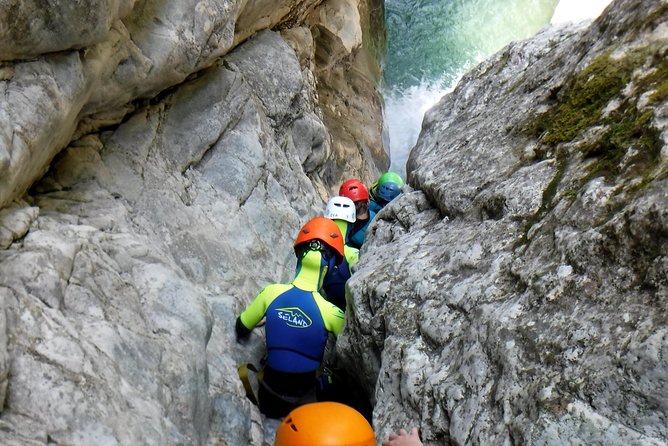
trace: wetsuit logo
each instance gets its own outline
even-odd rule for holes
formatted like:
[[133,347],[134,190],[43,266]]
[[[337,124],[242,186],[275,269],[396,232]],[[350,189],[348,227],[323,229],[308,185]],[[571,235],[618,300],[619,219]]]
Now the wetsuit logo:
[[296,307],[291,307],[289,308],[282,308],[276,309],[277,314],[278,318],[284,320],[288,326],[296,328],[306,328],[312,325],[312,320],[300,309]]

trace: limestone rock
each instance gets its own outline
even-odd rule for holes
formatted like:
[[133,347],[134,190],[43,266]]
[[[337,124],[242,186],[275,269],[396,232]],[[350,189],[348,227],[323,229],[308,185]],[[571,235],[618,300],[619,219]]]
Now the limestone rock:
[[12,242],[21,238],[26,235],[32,222],[36,219],[39,213],[39,208],[29,206],[24,202],[17,202],[10,206],[0,210],[0,249],[4,249],[10,246]]
[[548,29],[529,41],[512,44],[467,74],[455,89],[429,112],[407,166],[410,189],[381,212],[371,226],[358,268],[349,284],[351,306],[339,353],[359,370],[375,402],[374,421],[379,438],[396,428],[419,426],[425,445],[448,444],[667,444],[668,347],[666,309],[668,293],[668,133],[665,60],[668,53],[668,10],[664,1],[618,0],[590,26]]
[[[12,2],[0,18],[5,43],[0,58],[6,61],[0,68],[0,159],[0,208],[22,196],[34,182],[43,176],[53,158],[72,141],[101,129],[117,125],[144,102],[218,62],[220,58],[258,31],[270,28],[287,29],[303,25],[307,17],[321,2],[288,0],[280,2],[269,1],[206,0],[170,1],[159,4],[129,0],[87,2],[85,6],[61,8],[57,1],[39,6],[33,2]],[[387,153],[380,140],[366,130],[358,133],[373,141],[374,162],[361,164],[357,153],[345,153],[359,160],[354,167],[342,166],[342,170],[372,176],[364,171],[374,172],[387,164]],[[371,79],[357,106],[373,111],[364,125],[380,133],[382,125],[378,93],[372,88],[378,77]],[[353,5],[345,10],[347,24],[359,30],[360,15]],[[347,131],[356,135],[358,125],[353,121],[340,120]],[[322,174],[330,189],[340,178]],[[367,54],[358,45],[351,52]],[[348,103],[343,110],[354,107]]]
[[[30,206],[7,212],[4,220],[19,221],[22,215],[31,215],[31,229],[1,252],[0,387],[4,408],[1,415],[0,443],[133,444],[264,444],[264,420],[245,396],[235,368],[243,361],[258,361],[264,345],[260,332],[246,345],[236,345],[233,322],[240,309],[267,283],[289,278],[294,267],[293,238],[301,223],[321,211],[322,203],[302,164],[309,158],[313,170],[323,168],[310,154],[308,144],[294,144],[294,133],[329,137],[318,117],[312,84],[304,79],[296,54],[277,32],[264,31],[240,46],[222,61],[138,112],[118,127],[79,139],[60,154],[46,177],[31,190]],[[271,79],[257,76],[265,70],[272,73]]]
[[[324,76],[328,67],[317,68],[318,41],[312,36],[320,21],[310,18],[323,1],[177,1],[155,2],[120,0],[63,6],[56,2],[9,2],[0,17],[3,44],[0,71],[0,439],[2,445],[49,444],[219,444],[264,446],[272,443],[276,424],[266,420],[246,397],[236,371],[239,362],[259,361],[265,347],[261,328],[245,345],[235,342],[234,321],[241,309],[268,283],[288,280],[294,271],[293,237],[302,223],[321,212],[324,201],[341,179],[332,173],[332,136],[316,88],[318,72]],[[334,63],[344,75],[351,68],[348,61],[364,56],[371,66],[374,58],[363,46],[373,31],[365,25],[366,1],[335,9],[351,17],[338,17],[358,34]],[[357,102],[342,107],[366,108],[377,134],[364,137],[379,140],[382,123],[377,90],[356,91]],[[376,159],[339,170],[370,178],[388,159],[382,144],[374,147]],[[356,121],[341,122],[350,134],[358,133]],[[373,86],[379,73],[372,73],[366,81],[359,79]]]
[[3,43],[0,53],[0,60],[26,59],[48,53],[88,47],[99,43],[105,39],[115,21],[126,16],[133,7],[136,0],[95,0],[72,3],[63,3],[54,1],[40,2],[32,0],[9,0],[2,3],[4,7],[0,11],[0,23],[7,24],[1,28],[0,39]]
[[325,2],[309,16],[308,21],[312,26],[315,43],[315,56],[318,91],[324,121],[332,136],[332,155],[329,159],[324,174],[326,182],[339,185],[346,179],[357,177],[369,184],[375,181],[379,173],[389,168],[389,156],[383,142],[382,100],[378,87],[380,76],[380,65],[385,49],[384,3],[380,1],[337,0]]

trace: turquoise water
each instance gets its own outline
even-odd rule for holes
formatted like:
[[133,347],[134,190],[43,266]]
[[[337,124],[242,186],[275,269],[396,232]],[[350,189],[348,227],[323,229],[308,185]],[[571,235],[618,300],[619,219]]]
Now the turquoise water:
[[462,74],[512,41],[530,37],[548,25],[559,0],[386,0],[385,4],[388,33],[388,53],[384,70],[385,121],[388,133],[392,164],[391,169],[404,175],[405,163],[410,150],[417,140],[424,112],[455,86]]

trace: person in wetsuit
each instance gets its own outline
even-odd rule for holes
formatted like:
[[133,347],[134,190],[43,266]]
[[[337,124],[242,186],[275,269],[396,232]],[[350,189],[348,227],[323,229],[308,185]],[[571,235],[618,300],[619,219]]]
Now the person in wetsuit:
[[374,185],[369,190],[370,199],[369,204],[370,210],[375,213],[377,213],[386,205],[401,193],[404,183],[402,178],[394,172],[389,171],[382,174]]
[[343,311],[327,300],[319,293],[325,274],[344,259],[344,241],[342,233],[333,221],[324,217],[316,217],[305,224],[301,229],[294,244],[297,263],[295,276],[291,283],[267,285],[238,317],[236,323],[237,340],[242,340],[250,335],[252,329],[265,317],[267,355],[258,393],[259,408],[267,417],[282,418],[298,405],[319,400],[320,390],[318,384],[324,381],[318,375],[329,334],[338,335],[342,329],[345,317]]
[[[344,311],[346,307],[345,290],[345,284],[352,274],[351,267],[359,261],[359,250],[344,243],[344,257],[341,263],[328,270],[323,282],[323,290],[325,298]],[[344,239],[345,240],[349,224],[354,223],[356,219],[356,209],[354,203],[350,198],[341,196],[333,196],[328,202],[324,211],[324,216],[333,220],[341,231]]]
[[352,179],[344,182],[339,189],[339,195],[350,198],[354,202],[356,209],[356,221],[349,224],[346,236],[346,244],[355,248],[360,249],[364,241],[365,232],[370,222],[376,214],[369,209],[369,194],[367,189],[363,183],[357,179]]

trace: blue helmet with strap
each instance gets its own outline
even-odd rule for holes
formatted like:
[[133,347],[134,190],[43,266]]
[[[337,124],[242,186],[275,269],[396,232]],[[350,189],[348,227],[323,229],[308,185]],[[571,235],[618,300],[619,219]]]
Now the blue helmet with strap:
[[388,203],[398,196],[401,192],[401,188],[397,183],[391,182],[385,182],[378,187],[378,197]]

